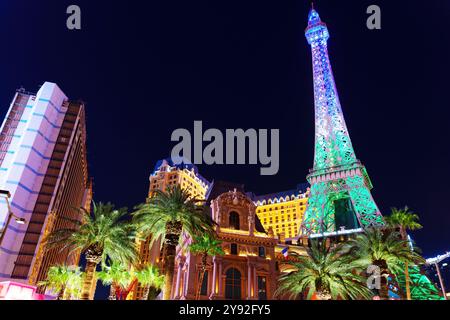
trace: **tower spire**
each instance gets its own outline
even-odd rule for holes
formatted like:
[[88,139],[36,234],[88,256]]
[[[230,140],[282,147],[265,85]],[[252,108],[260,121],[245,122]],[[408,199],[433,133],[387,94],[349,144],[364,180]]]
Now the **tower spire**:
[[338,230],[342,228],[351,229],[383,224],[382,217],[370,193],[372,186],[364,166],[357,160],[345,121],[331,67],[327,46],[329,34],[326,24],[322,22],[317,11],[312,7],[308,15],[308,24],[305,31],[305,36],[311,47],[312,55],[315,113],[315,147],[313,168],[307,178],[311,185],[311,191],[302,227],[302,232],[308,234]]

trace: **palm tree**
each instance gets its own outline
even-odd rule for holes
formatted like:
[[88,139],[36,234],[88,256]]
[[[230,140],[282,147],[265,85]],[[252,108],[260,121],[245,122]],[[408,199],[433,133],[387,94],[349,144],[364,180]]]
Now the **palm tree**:
[[208,256],[212,256],[223,255],[224,252],[221,246],[221,242],[213,236],[206,234],[193,236],[193,242],[190,246],[190,253],[197,254],[201,255],[201,260],[199,277],[197,285],[196,294],[196,300],[200,299],[200,294],[203,281],[207,266],[207,262]]
[[81,221],[65,218],[64,219],[70,221],[74,227],[56,230],[49,234],[45,240],[48,247],[59,247],[63,250],[69,248],[72,252],[79,250],[84,253],[87,261],[85,269],[85,274],[81,296],[82,301],[90,299],[90,292],[93,285],[95,285],[95,276],[98,263],[105,262],[107,257],[111,258],[114,261],[125,263],[132,261],[136,258],[135,237],[135,230],[133,225],[125,219],[127,213],[126,209],[115,210],[114,205],[110,203],[104,204],[100,202],[98,205],[93,202],[93,213],[92,215],[83,208],[77,209],[83,214],[83,220]]
[[82,287],[83,282],[85,275],[86,274],[80,270],[82,269],[78,266],[72,266],[71,271],[68,282],[67,281],[66,292],[67,296],[71,300],[77,300],[80,298]]
[[57,300],[63,300],[66,287],[69,277],[70,271],[68,266],[64,265],[56,265],[50,267],[48,271],[46,280],[42,281],[37,284],[40,286],[45,287],[53,291],[53,292],[57,292]]
[[143,268],[134,272],[138,282],[144,287],[144,290],[142,300],[148,300],[150,289],[151,287],[157,289],[155,290],[159,290],[163,287],[164,281],[164,275],[159,275],[159,269],[155,266],[148,264]]
[[367,287],[365,278],[361,274],[362,269],[360,265],[355,263],[348,257],[339,255],[338,251],[330,247],[326,247],[326,241],[319,242],[313,241],[310,248],[307,249],[308,256],[301,256],[297,254],[292,254],[293,261],[286,262],[287,270],[292,270],[281,275],[279,279],[279,286],[276,291],[276,295],[288,294],[289,298],[294,298],[306,294],[306,299],[311,299],[314,294],[322,300],[337,299],[370,299],[371,293]]
[[117,290],[119,286],[124,285],[129,285],[125,282],[132,282],[128,280],[131,276],[129,272],[122,263],[111,261],[110,265],[106,265],[102,266],[102,270],[97,273],[97,277],[101,280],[103,285],[110,286],[110,294],[107,300],[116,300],[116,293],[120,290]]
[[356,263],[366,268],[371,265],[375,265],[380,269],[381,283],[379,290],[380,298],[384,299],[388,299],[388,287],[387,278],[392,274],[396,274],[402,271],[402,266],[405,262],[414,263],[423,262],[423,258],[416,252],[411,250],[407,241],[400,239],[399,233],[390,229],[368,228],[363,231],[365,232],[359,234],[355,237],[342,244],[339,249],[340,253],[346,256],[353,257]]
[[[422,228],[422,226],[419,222],[419,216],[415,213],[411,212],[407,206],[402,209],[392,208],[391,215],[386,217],[385,219],[388,225],[394,228],[398,228],[400,232],[401,238],[406,241],[407,240],[407,230],[417,230]],[[405,262],[405,284],[406,290],[407,300],[411,300],[410,279],[408,262]]]
[[83,275],[78,266],[56,265],[50,267],[48,271],[46,280],[38,282],[38,286],[44,286],[57,293],[57,300],[66,300],[74,296],[76,297],[79,290]]
[[183,231],[190,236],[197,234],[213,232],[211,218],[206,213],[202,206],[198,205],[200,199],[192,198],[188,192],[177,185],[174,187],[168,188],[166,192],[156,190],[155,194],[148,203],[139,205],[134,213],[134,220],[138,227],[139,232],[144,237],[152,236],[150,247],[159,239],[163,239],[162,243],[163,249],[163,270],[165,277],[165,281],[163,291],[163,299],[168,301],[171,297],[171,291],[173,282],[174,268],[176,249],[179,243],[180,237]]
[[134,285],[135,281],[135,276],[133,272],[122,263],[113,261],[108,265],[102,266],[102,270],[97,273],[98,278],[102,281],[103,285],[110,286],[110,294],[108,298],[110,300],[122,300],[126,298]]

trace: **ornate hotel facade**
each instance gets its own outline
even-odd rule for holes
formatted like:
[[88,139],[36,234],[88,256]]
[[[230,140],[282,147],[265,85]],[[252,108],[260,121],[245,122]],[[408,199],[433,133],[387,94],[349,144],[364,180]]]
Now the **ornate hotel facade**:
[[196,287],[201,286],[200,297],[204,299],[231,299],[264,300],[273,298],[276,286],[277,270],[275,256],[275,247],[278,241],[272,232],[266,233],[261,224],[257,223],[256,207],[252,200],[245,193],[235,190],[222,193],[216,198],[211,200],[211,214],[214,222],[217,235],[225,254],[221,256],[209,257],[208,265],[202,285],[198,283],[201,257],[179,247],[176,263],[177,268],[174,282],[173,299],[194,299]]
[[[0,198],[0,223],[4,237],[0,247],[0,279],[18,281],[35,285],[40,281],[45,279],[49,267],[59,263],[78,264],[79,254],[71,254],[66,250],[61,251],[58,247],[48,251],[42,244],[43,237],[53,230],[70,227],[65,217],[80,220],[82,216],[74,208],[83,206],[89,210],[92,194],[92,184],[88,177],[88,171],[86,155],[86,136],[85,109],[83,103],[70,101],[55,83],[45,82],[36,94],[25,92],[22,88],[16,92],[4,121],[0,129],[0,189],[10,193],[10,197]],[[22,219],[23,224],[10,223],[5,229],[9,212]]]
[[[202,283],[198,284],[201,256],[189,253],[189,246],[193,240],[184,234],[177,250],[172,292],[172,299],[194,299],[196,287],[201,286],[200,299],[273,299],[280,268],[285,258],[281,252],[285,247],[292,251],[305,251],[296,247],[293,242],[298,233],[307,198],[307,185],[299,185],[295,190],[262,196],[258,196],[244,191],[244,185],[221,181],[210,182],[200,175],[197,168],[191,164],[174,164],[169,158],[158,161],[149,179],[150,184],[147,201],[151,198],[156,190],[166,191],[168,187],[179,185],[194,197],[206,200],[213,220],[216,224],[215,230],[224,252],[224,256],[209,257],[207,269]],[[161,243],[158,241],[150,248],[150,238],[138,244],[141,264],[153,263],[162,268]],[[138,285],[129,298],[134,299],[142,299],[143,288]],[[284,238],[283,234],[288,234],[292,239]],[[273,230],[279,231],[277,236]],[[272,216],[273,222],[268,218]]]

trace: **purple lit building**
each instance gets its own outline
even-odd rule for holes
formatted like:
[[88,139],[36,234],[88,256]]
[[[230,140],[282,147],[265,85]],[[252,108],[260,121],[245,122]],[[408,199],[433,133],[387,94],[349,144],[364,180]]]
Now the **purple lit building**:
[[[91,198],[91,184],[88,178],[86,155],[86,136],[84,106],[82,102],[71,102],[55,83],[45,82],[36,94],[29,93],[22,89],[16,92],[0,130],[0,189],[9,191],[11,198],[4,197],[0,198],[0,227],[4,235],[0,248],[0,279],[16,279],[33,284],[45,279],[49,266],[59,263],[78,264],[79,255],[56,249],[47,250],[42,244],[43,236],[55,229],[67,227],[69,223],[64,217],[80,219],[80,213],[73,207],[88,206]],[[7,200],[14,215],[25,220],[25,224],[16,224],[13,218],[6,229],[8,212]]]

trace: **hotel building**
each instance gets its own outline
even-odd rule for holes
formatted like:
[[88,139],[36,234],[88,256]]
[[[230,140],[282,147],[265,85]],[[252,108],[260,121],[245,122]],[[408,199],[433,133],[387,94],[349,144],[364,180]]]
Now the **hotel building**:
[[253,201],[256,206],[256,213],[266,231],[272,228],[275,235],[283,242],[287,239],[299,238],[300,228],[307,205],[309,191],[308,184],[299,184],[296,189],[270,194],[258,196],[250,194]]
[[[17,91],[0,129],[0,189],[10,191],[10,198],[0,198],[0,224],[4,237],[0,247],[0,279],[7,280],[16,279],[21,282],[34,285],[45,278],[49,267],[57,263],[78,264],[79,254],[69,254],[68,250],[46,249],[42,243],[45,234],[57,229],[73,226],[63,218],[81,219],[81,215],[75,208],[83,206],[88,209],[92,196],[92,185],[88,177],[86,154],[86,135],[85,112],[83,103],[70,101],[55,83],[45,82],[36,94],[26,92],[22,89]],[[8,203],[15,216],[24,219],[25,224],[17,224],[13,221],[5,228],[6,222],[9,212]]]
[[[166,191],[168,187],[172,187],[178,185],[189,193],[192,197],[200,199],[206,199],[211,189],[212,184],[200,175],[196,166],[191,164],[182,163],[176,164],[170,159],[164,159],[157,162],[153,171],[149,178],[150,182],[147,201],[152,198],[156,190]],[[139,257],[141,266],[149,263],[156,264],[161,267],[160,261],[162,250],[160,250],[161,242],[157,240],[151,248],[150,243],[151,237],[145,241],[139,242]],[[143,293],[143,288],[138,285],[132,294],[132,299],[141,300]]]
[[196,166],[191,164],[175,164],[169,159],[165,159],[157,162],[154,170],[150,177],[150,183],[148,200],[151,198],[155,190],[165,191],[167,187],[178,185],[183,189],[185,189],[192,197],[200,199],[206,199],[211,183],[209,182],[200,175]]
[[[210,200],[211,216],[216,225],[215,229],[225,254],[222,256],[208,257],[207,270],[201,284],[199,282],[201,255],[189,253],[188,246],[192,240],[184,236],[182,243],[178,248],[175,264],[176,268],[174,278],[172,292],[172,299],[195,299],[196,288],[200,288],[200,299],[265,300],[274,298],[278,273],[275,252],[275,248],[278,241],[271,231],[265,232],[256,215],[256,207],[252,200],[241,190],[236,189],[229,191],[212,192],[221,194],[217,197]],[[214,184],[212,190],[221,188],[226,185]]]
[[[172,299],[194,299],[196,288],[201,285],[200,299],[247,299],[254,300],[275,299],[274,295],[278,274],[285,261],[282,250],[289,245],[289,252],[298,251],[305,255],[304,248],[299,247],[297,242],[284,238],[284,233],[296,239],[307,201],[308,185],[299,185],[296,189],[268,195],[257,196],[252,193],[246,193],[242,184],[220,181],[210,183],[198,173],[198,169],[192,164],[183,164],[176,165],[168,158],[157,163],[150,177],[150,183],[147,201],[153,196],[156,190],[165,191],[168,187],[179,185],[193,196],[207,201],[212,219],[217,223],[216,228],[217,236],[221,240],[225,255],[208,259],[208,267],[202,284],[198,283],[200,256],[189,253],[189,246],[192,241],[189,236],[183,234],[177,248],[172,293]],[[159,240],[150,248],[150,238],[139,243],[140,264],[144,265],[149,263],[156,264],[161,268],[161,245]],[[138,285],[129,298],[139,300],[143,295],[143,288]],[[275,229],[279,235],[274,235]]]

